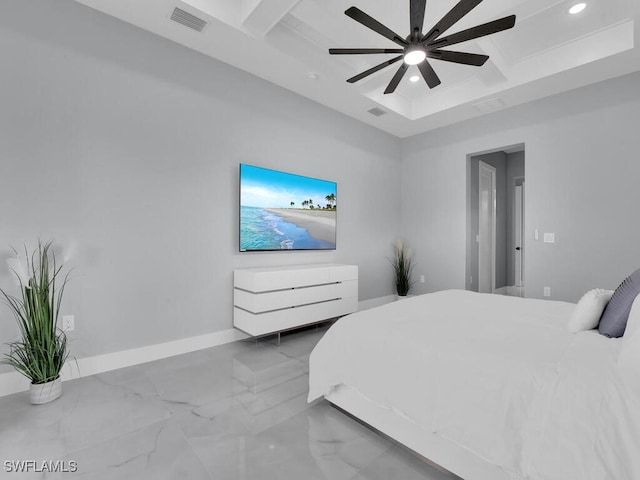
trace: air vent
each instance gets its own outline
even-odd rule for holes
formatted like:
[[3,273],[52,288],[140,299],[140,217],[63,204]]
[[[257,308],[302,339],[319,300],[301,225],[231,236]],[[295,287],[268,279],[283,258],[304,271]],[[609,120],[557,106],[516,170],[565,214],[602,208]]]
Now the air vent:
[[189,13],[177,7],[176,7],[173,12],[170,18],[171,20],[183,25],[194,30],[198,32],[202,32],[208,22]]
[[375,107],[371,109],[367,112],[377,117],[381,116],[387,113],[386,111],[381,109],[377,107]]
[[477,110],[483,114],[491,113],[505,108],[506,105],[504,101],[498,97],[495,97],[490,99],[479,102],[473,105]]

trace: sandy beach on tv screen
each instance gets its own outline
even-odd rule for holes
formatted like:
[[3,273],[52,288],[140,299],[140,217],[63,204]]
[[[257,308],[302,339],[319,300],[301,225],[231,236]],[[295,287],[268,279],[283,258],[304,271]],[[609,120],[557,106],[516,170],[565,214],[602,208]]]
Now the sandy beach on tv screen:
[[281,217],[286,222],[294,224],[307,230],[310,236],[316,239],[321,240],[335,244],[336,240],[336,210],[314,209],[275,208],[267,208],[265,210]]

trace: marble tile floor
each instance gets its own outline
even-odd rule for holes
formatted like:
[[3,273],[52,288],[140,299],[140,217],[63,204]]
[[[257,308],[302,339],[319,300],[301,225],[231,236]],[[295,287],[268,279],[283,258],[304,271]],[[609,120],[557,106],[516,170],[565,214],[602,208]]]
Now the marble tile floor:
[[[151,479],[278,480],[367,480],[400,479],[452,480],[458,477],[443,473],[422,461],[408,451],[332,407],[324,399],[307,404],[308,380],[308,359],[311,351],[328,327],[324,325],[283,335],[279,346],[271,336],[259,341],[246,340],[67,382],[63,386],[63,396],[49,405],[31,406],[26,392],[0,398],[0,477],[16,478]],[[67,467],[74,461],[78,467],[76,473],[7,473],[5,461],[34,460],[42,466],[42,462],[62,460]]]

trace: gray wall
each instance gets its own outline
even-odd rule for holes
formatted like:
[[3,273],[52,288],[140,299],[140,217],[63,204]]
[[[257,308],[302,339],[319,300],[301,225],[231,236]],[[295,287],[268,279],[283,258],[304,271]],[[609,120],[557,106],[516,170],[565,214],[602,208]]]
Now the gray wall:
[[[33,245],[37,238],[54,239],[75,272],[62,310],[77,315],[71,351],[79,358],[228,329],[232,327],[232,272],[234,268],[325,262],[354,263],[360,266],[360,299],[368,299],[393,293],[388,255],[400,229],[400,140],[243,72],[68,0],[52,2],[12,0],[4,2],[0,25],[0,57],[3,67],[0,95],[0,287],[15,289],[4,264],[10,246]],[[243,162],[337,181],[339,202],[337,252],[238,254],[238,164]],[[0,342],[15,338],[17,330],[8,309],[0,308]]]
[[[406,139],[402,142],[402,217],[404,234],[414,246],[418,255],[416,274],[425,274],[427,282],[415,289],[424,292],[447,288],[465,288],[466,198],[466,159],[468,154],[523,144],[526,150],[525,263],[525,283],[527,297],[542,297],[544,285],[551,287],[553,299],[576,301],[589,288],[615,288],[624,277],[640,266],[640,224],[637,220],[637,207],[640,203],[638,147],[637,139],[640,114],[640,73],[634,74],[590,86]],[[541,237],[544,232],[555,232],[556,244],[544,244]],[[535,228],[540,230],[540,241],[533,240]]]

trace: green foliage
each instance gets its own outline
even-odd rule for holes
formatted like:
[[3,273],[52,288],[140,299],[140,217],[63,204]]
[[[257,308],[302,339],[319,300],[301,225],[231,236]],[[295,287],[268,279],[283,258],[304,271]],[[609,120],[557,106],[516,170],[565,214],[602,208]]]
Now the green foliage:
[[43,245],[40,241],[37,249],[30,256],[25,247],[26,279],[15,268],[13,271],[19,281],[21,293],[20,297],[15,297],[0,289],[5,302],[12,311],[20,328],[21,339],[9,344],[10,351],[2,362],[11,365],[20,373],[28,378],[36,385],[57,379],[69,353],[67,347],[67,338],[65,333],[57,327],[58,316],[64,290],[68,280],[68,272],[57,289],[56,284],[62,268],[56,264],[55,254],[51,249],[51,242]]
[[[325,200],[330,203],[329,204],[327,207],[327,208],[331,208],[335,203],[336,201],[336,197],[334,193],[328,194],[330,195],[325,196]],[[333,208],[335,208],[334,206]]]
[[[333,193],[325,196],[325,200],[327,201],[326,207],[322,207],[320,203],[318,202],[314,205],[313,199],[305,199],[300,202],[303,209],[307,207],[311,209],[331,209],[336,210],[336,197]],[[296,202],[292,202],[289,204],[293,207]]]
[[394,247],[395,251],[395,255],[393,259],[390,260],[394,270],[395,276],[395,283],[397,294],[400,296],[406,296],[409,292],[413,284],[411,277],[413,266],[410,252],[405,250],[402,242],[398,241]]

